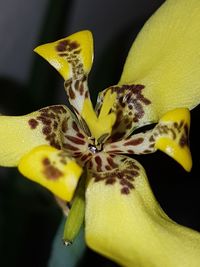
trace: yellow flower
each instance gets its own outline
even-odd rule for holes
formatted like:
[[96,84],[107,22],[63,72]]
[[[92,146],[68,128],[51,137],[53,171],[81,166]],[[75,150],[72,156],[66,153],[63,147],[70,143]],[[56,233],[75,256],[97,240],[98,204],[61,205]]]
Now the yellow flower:
[[[150,189],[144,169],[137,161],[127,155],[152,153],[159,149],[173,158],[189,172],[192,166],[191,154],[188,145],[188,139],[190,123],[189,109],[195,107],[200,101],[200,63],[199,59],[200,27],[200,0],[167,0],[146,24],[134,43],[130,51],[119,83],[104,90],[99,95],[95,109],[93,109],[87,85],[87,78],[91,68],[93,59],[93,40],[90,31],[82,31],[55,42],[39,46],[34,50],[43,57],[61,74],[65,81],[64,86],[73,111],[63,105],[51,106],[24,116],[16,117],[0,116],[0,166],[18,166],[20,172],[25,176],[41,184],[53,192],[56,196],[65,201],[71,202],[80,177],[86,179],[81,174],[83,169],[87,170],[85,223],[86,241],[91,248],[124,266],[169,267],[197,267],[200,263],[200,234],[177,224],[167,217],[156,201]],[[157,123],[155,127],[148,131],[134,134],[134,130],[151,123]]]

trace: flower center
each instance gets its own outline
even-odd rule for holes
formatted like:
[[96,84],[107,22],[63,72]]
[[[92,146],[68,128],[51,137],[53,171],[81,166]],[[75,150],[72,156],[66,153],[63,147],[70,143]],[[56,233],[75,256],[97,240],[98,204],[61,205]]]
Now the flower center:
[[98,149],[95,145],[89,144],[88,147],[89,151],[90,151],[94,154],[95,154],[101,151],[101,150]]

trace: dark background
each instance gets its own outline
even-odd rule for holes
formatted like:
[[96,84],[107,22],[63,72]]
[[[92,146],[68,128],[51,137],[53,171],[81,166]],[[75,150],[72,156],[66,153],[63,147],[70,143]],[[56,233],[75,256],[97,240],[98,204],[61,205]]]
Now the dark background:
[[[94,101],[98,91],[110,85],[117,83],[129,48],[136,35],[144,23],[163,1],[156,0],[152,1],[148,0],[103,0],[99,1],[87,0],[76,0],[72,1],[60,0],[20,0],[16,1],[8,0],[0,4],[0,90],[1,94],[0,101],[0,113],[11,115],[22,115],[38,109],[44,106],[61,103],[65,103],[66,99],[60,76],[46,63],[31,52],[39,44],[55,40],[82,29],[88,29],[93,32],[95,44],[95,58],[93,68],[90,77],[90,89]],[[0,266],[5,267],[46,267],[50,253],[53,239],[62,218],[62,215],[50,193],[44,189],[22,177],[15,168],[0,168]],[[172,219],[179,223],[200,231],[200,223],[199,168],[200,158],[199,154],[200,146],[199,138],[200,132],[198,125],[200,109],[192,110],[191,147],[194,165],[191,173],[187,173],[174,161],[160,152],[137,158],[146,169],[154,194],[165,211]],[[92,265],[96,267],[102,266],[107,267],[116,266],[115,264],[87,249],[77,267]]]

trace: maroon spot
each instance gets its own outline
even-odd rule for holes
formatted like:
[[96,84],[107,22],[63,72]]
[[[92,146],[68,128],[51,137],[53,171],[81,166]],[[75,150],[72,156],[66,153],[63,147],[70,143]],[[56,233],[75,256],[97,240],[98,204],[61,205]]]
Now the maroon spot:
[[144,141],[144,139],[140,137],[140,138],[135,139],[128,141],[124,143],[124,146],[130,146],[128,145],[132,146],[130,145],[135,146],[136,146],[140,144]]
[[48,158],[44,158],[42,162],[44,164],[42,165],[48,166],[46,165],[50,165],[50,160]]
[[55,131],[58,127],[58,123],[55,121],[54,120],[53,127]]
[[82,139],[84,139],[84,135],[79,132],[80,133],[75,134],[78,135],[76,136]]
[[63,144],[63,147],[66,149],[70,149],[68,150],[76,151],[80,149],[76,147],[69,144]]
[[35,129],[38,125],[38,121],[34,119],[30,119],[28,122],[31,128],[31,129]]
[[97,156],[95,157],[95,161],[97,164],[97,171],[100,171],[98,172],[103,171],[101,169],[102,165],[102,161],[101,157]]
[[188,145],[188,143],[187,139],[183,134],[180,139],[179,144],[182,148],[183,147],[187,145]]
[[43,172],[43,173],[47,179],[54,180],[55,180],[61,177],[62,175],[63,177],[63,174],[60,170],[55,167],[51,165],[47,167],[46,167]]
[[77,132],[79,132],[79,129],[76,123],[76,122],[73,121],[72,126],[73,129]]
[[64,119],[62,123],[61,129],[62,127],[62,132],[64,132],[65,133],[68,129],[68,120],[66,119]]
[[62,52],[66,51],[66,47],[69,43],[69,41],[67,40],[62,40],[64,41],[60,41],[56,47],[56,49],[58,52]]
[[52,165],[49,159],[48,158],[44,158],[42,162],[44,166],[43,174],[44,174],[46,178],[51,180],[55,180],[61,177],[62,175],[63,177],[63,174],[59,169]]
[[111,137],[112,142],[116,141],[122,138],[125,134],[125,132],[118,132],[114,133]]
[[75,81],[75,82],[74,86],[77,91],[79,90],[80,82],[80,80],[79,80]]
[[155,140],[153,134],[149,139],[150,142],[154,142]]
[[109,152],[116,154],[120,154],[124,152],[121,150],[116,150],[118,149],[114,150],[109,150]]
[[112,177],[111,178],[107,178],[105,184],[110,185],[114,184],[116,181],[116,179]]
[[42,130],[43,134],[48,135],[50,134],[52,129],[51,128],[50,126],[45,126],[45,128],[44,126]]
[[106,165],[105,168],[107,170],[111,170],[112,168],[108,165]]
[[37,119],[41,121],[44,125],[50,125],[51,123],[51,119],[50,119],[45,116],[48,116],[48,114],[45,114],[41,113],[41,116],[38,116]]
[[75,99],[76,97],[74,92],[71,87],[70,87],[68,91],[69,95],[69,96],[71,99]]
[[85,93],[85,98],[88,98],[89,96],[89,94],[87,90]]
[[130,154],[134,154],[134,151],[129,149],[129,150],[126,151]]
[[115,163],[114,163],[113,159],[111,157],[107,157],[107,161],[109,165],[113,168],[117,168],[119,166]]
[[81,161],[85,161],[89,156],[87,153],[85,156],[84,154],[81,158]]
[[127,194],[126,195],[130,193],[130,189],[127,187],[123,187],[121,190],[122,195],[123,194]]
[[72,142],[79,145],[84,145],[85,143],[85,141],[76,137],[67,135],[65,135],[66,138]]

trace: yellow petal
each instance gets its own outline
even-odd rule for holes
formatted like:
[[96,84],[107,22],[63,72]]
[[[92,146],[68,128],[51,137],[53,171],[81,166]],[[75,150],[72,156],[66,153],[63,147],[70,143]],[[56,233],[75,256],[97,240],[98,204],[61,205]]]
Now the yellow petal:
[[109,87],[102,91],[98,96],[97,104],[95,109],[98,114],[104,108],[106,97],[111,91],[113,96],[114,96],[112,101],[110,100],[108,101],[110,109],[110,114],[114,113],[116,118],[114,124],[112,128],[111,140],[110,141],[114,142],[127,137],[136,129],[140,127],[153,122],[151,116],[152,112],[151,111],[151,101],[144,96],[145,88],[144,86],[137,84],[124,84],[120,85],[117,85]]
[[199,81],[200,73],[199,51],[200,35],[200,4],[199,0],[183,0],[179,1],[173,0],[167,0],[161,7],[149,20],[145,25],[139,34],[130,51],[119,83],[122,84],[140,84],[145,86],[144,93],[145,97],[151,101],[151,115],[147,114],[146,122],[151,119],[157,121],[165,112],[178,107],[187,107],[190,109],[196,106],[200,101],[200,85]]
[[29,114],[24,116],[0,116],[0,166],[17,166],[21,157],[35,147],[44,144],[50,144],[53,146],[60,148],[62,144],[60,138],[60,129],[58,126],[65,120],[72,118],[69,112],[65,106],[58,105],[44,108],[40,110]]
[[[71,35],[68,37],[59,40],[55,42],[50,43],[38,46],[34,51],[45,59],[63,76],[64,80],[71,78],[74,71],[78,71],[78,66],[71,64],[72,60],[74,63],[77,58],[83,66],[82,66],[85,74],[89,73],[92,65],[93,57],[93,40],[92,35],[90,31],[84,30],[86,31],[81,31]],[[73,68],[77,68],[74,70]]]
[[82,168],[64,152],[55,148],[50,146],[45,145],[43,146],[39,146],[30,151],[28,154],[24,155],[20,161],[18,166],[19,170],[23,175],[32,180],[40,184],[48,189],[53,193],[62,199],[68,201],[72,199],[75,190],[80,176],[82,172]]
[[156,148],[164,152],[174,159],[182,165],[186,171],[190,171],[192,167],[192,159],[188,143],[188,139],[190,124],[190,113],[188,109],[180,108],[168,112],[160,119],[159,123],[156,127],[154,131],[155,139],[156,139],[155,144],[155,148]]
[[[126,158],[120,165],[119,169],[112,170],[116,175],[111,175],[109,179],[108,171],[105,179],[100,179],[106,176],[98,172],[90,176],[87,188],[86,197],[86,241],[90,248],[117,262],[121,265],[127,267],[139,266],[142,267],[189,267],[198,267],[200,260],[200,234],[192,230],[179,225],[172,221],[167,216],[162,210],[154,197],[149,186],[144,169],[136,162],[131,159]],[[121,176],[127,176],[127,170],[134,171],[132,174],[134,188],[129,190],[129,194],[122,194],[122,186],[126,181],[120,182],[123,179],[130,182],[130,177],[129,181]]]
[[91,104],[89,92],[87,84],[87,77],[92,65],[93,59],[93,40],[92,35],[90,31],[81,31],[67,37],[54,42],[42,45],[37,47],[34,51],[36,52],[49,62],[57,71],[61,74],[65,81],[64,86],[69,99],[70,104],[74,107],[74,110],[80,121],[81,119],[81,115],[84,105],[85,100]]

